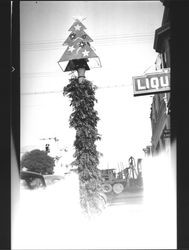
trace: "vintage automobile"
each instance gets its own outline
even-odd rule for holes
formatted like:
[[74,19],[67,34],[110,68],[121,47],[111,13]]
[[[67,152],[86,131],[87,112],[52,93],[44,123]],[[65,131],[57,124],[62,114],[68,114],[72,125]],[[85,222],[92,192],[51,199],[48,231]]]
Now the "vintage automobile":
[[20,174],[21,187],[25,189],[31,189],[44,188],[55,183],[60,180],[64,179],[64,177],[59,175],[42,175],[42,174],[30,171],[21,171]]
[[123,192],[123,191],[127,191],[133,189],[142,189],[143,187],[142,166],[142,159],[138,159],[136,165],[134,157],[131,156],[129,159],[129,166],[125,168],[118,172],[115,171],[117,170],[113,168],[109,169],[101,169],[100,171],[103,182],[102,188],[103,190],[107,195],[112,193],[115,194],[119,194]]

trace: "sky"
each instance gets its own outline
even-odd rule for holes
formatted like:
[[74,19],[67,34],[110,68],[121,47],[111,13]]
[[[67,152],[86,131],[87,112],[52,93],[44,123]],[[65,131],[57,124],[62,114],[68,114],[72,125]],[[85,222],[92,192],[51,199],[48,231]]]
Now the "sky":
[[142,149],[151,143],[150,107],[153,99],[150,95],[137,97],[133,97],[132,77],[155,71],[155,62],[157,54],[153,48],[155,30],[161,26],[164,8],[160,1],[26,1],[20,1],[20,29],[21,51],[20,61],[21,65],[21,148],[30,145],[37,145],[42,138],[59,137],[65,146],[72,147],[75,137],[75,130],[69,127],[69,117],[72,111],[69,99],[62,94],[63,87],[69,83],[70,72],[63,72],[57,63],[67,47],[62,45],[69,35],[69,29],[74,22],[74,18],[81,17],[85,18],[82,22],[86,28],[85,32],[93,39],[91,45],[100,59],[102,67],[86,71],[86,78],[91,81],[97,86],[96,97],[98,102],[95,106],[99,116],[98,129],[102,139],[97,144],[97,149],[104,155],[101,161],[112,162],[127,161],[130,156],[143,157],[144,153]]

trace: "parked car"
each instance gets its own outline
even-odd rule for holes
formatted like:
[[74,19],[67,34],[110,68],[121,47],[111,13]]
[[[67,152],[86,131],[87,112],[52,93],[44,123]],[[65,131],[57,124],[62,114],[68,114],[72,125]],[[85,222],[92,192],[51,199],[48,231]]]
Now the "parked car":
[[31,189],[44,188],[48,186],[49,185],[56,183],[56,182],[61,180],[65,177],[57,175],[43,175],[35,172],[29,171],[21,171],[20,174],[21,187],[22,187],[25,189]]

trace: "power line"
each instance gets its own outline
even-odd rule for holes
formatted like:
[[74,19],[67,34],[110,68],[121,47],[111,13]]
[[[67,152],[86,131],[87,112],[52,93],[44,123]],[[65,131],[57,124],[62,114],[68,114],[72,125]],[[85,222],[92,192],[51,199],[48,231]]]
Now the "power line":
[[34,72],[30,73],[23,73],[22,72],[21,77],[26,78],[35,77],[33,78],[38,77],[36,78],[41,77],[61,77],[57,74],[59,74],[59,72]]
[[[21,93],[21,95],[35,95],[50,94],[56,94],[63,93],[63,90],[58,90],[56,91],[45,91],[33,92],[29,92]],[[97,87],[97,90],[111,88],[117,88],[126,87],[130,87],[133,85],[131,84],[126,84],[128,85],[122,84],[123,85],[118,84],[120,85],[107,85],[99,87]]]
[[[142,43],[152,40],[150,39],[155,35],[151,34],[147,34],[143,35],[131,36],[126,35],[114,36],[102,38],[99,38],[95,39],[95,46],[111,46],[115,44],[123,45],[127,44],[131,44]],[[45,42],[37,42],[25,43],[21,43],[22,46],[24,51],[46,51],[61,50],[65,47],[62,44],[62,40],[56,41],[58,40],[53,40],[55,41]]]
[[101,89],[114,88],[119,88],[126,87],[130,87],[133,85],[131,84],[126,84],[128,85],[124,84],[120,84],[118,85],[106,85],[101,87],[97,87],[97,91],[99,89],[100,90]]
[[97,36],[95,39],[96,40],[103,40],[110,39],[114,39],[118,38],[116,39],[125,38],[136,38],[141,37],[154,36],[154,33],[137,33],[133,34],[124,34],[109,36],[109,37],[105,35],[104,36],[103,38],[102,36],[98,38]]
[[21,95],[34,95],[49,94],[55,94],[64,92],[61,90],[62,91],[59,90],[57,91],[45,91],[33,92],[29,92],[21,93]]
[[[117,45],[115,46],[120,45],[118,46],[123,45],[121,46],[126,45],[127,45],[131,44],[130,45],[147,43],[151,42],[151,39],[146,40],[142,39],[141,40],[133,41],[129,41],[109,42],[99,43],[95,43],[96,48],[98,46],[104,47],[102,46],[110,46]],[[60,50],[60,51],[65,49],[66,48],[61,46],[63,45],[59,45],[59,46],[48,48],[50,47],[44,47],[25,48],[22,50],[30,52],[37,51],[41,52],[42,51],[51,51]]]
[[[109,36],[104,35],[104,38],[103,35],[99,35],[99,36],[97,35],[95,39],[94,37],[94,41],[96,41],[112,39],[128,38],[132,38],[145,37],[154,36],[154,34],[152,33],[138,33],[134,34],[124,34]],[[53,40],[55,39],[49,40],[44,40],[32,42],[21,42],[21,45],[25,46],[42,45],[48,44],[46,45],[60,43],[62,44],[64,39],[60,38],[61,39]]]

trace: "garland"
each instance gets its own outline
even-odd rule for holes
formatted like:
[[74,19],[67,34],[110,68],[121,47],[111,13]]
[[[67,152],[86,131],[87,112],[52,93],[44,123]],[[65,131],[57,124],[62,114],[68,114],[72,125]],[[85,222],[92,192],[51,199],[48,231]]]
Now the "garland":
[[99,158],[102,154],[97,151],[95,143],[96,141],[101,139],[96,127],[99,120],[98,113],[94,109],[94,105],[97,100],[95,97],[95,93],[96,87],[93,83],[85,79],[80,83],[76,77],[69,80],[70,82],[63,90],[63,94],[69,97],[71,100],[70,106],[73,108],[73,112],[70,116],[70,127],[73,127],[76,131],[76,138],[74,142],[75,151],[74,156],[75,159],[72,165],[76,166],[79,174],[80,186],[80,200],[82,209],[89,214],[92,213],[101,211],[101,198],[100,194],[101,190],[101,179],[99,171],[97,167],[99,163]]

